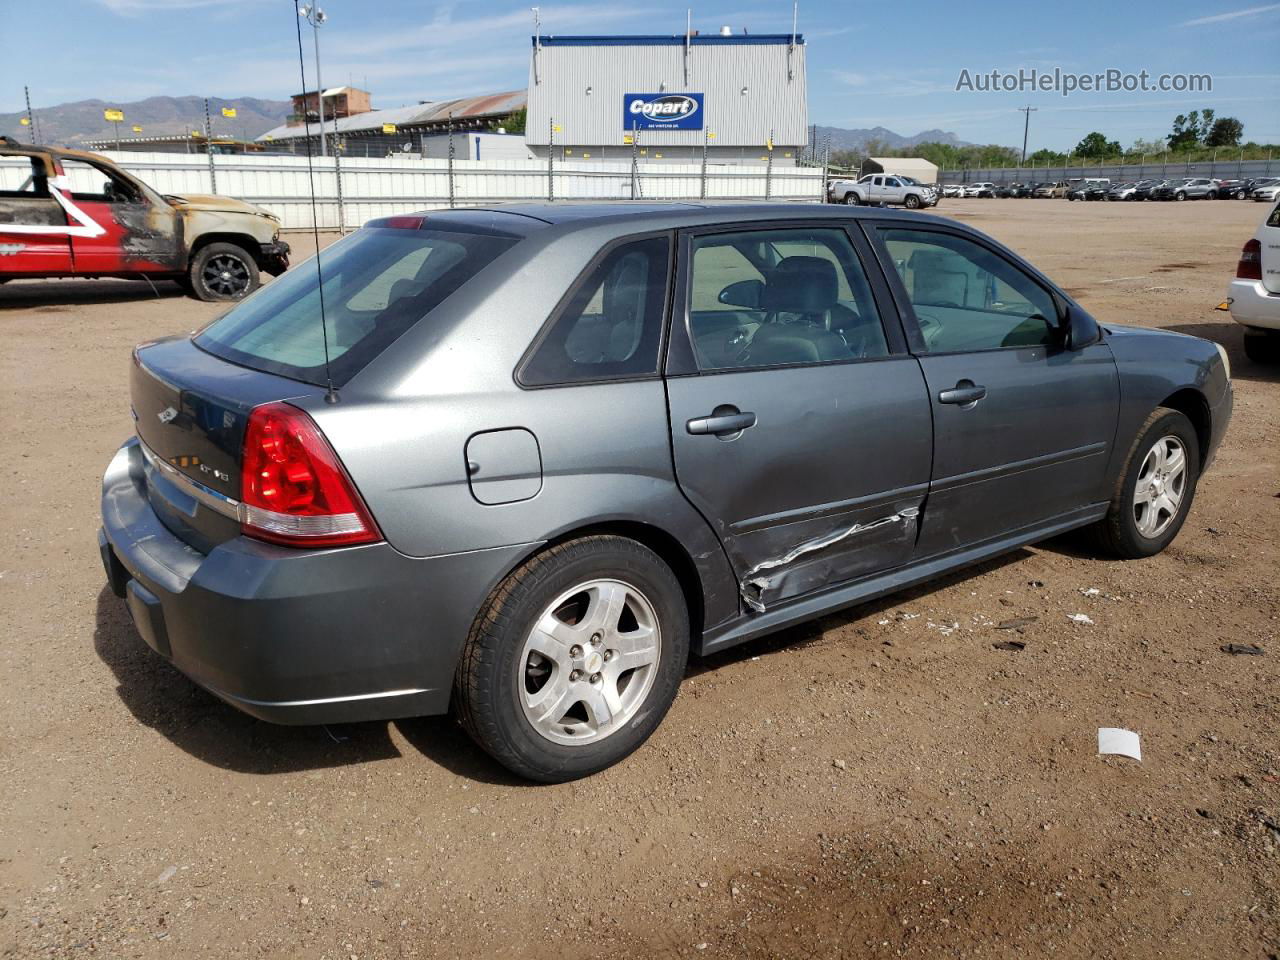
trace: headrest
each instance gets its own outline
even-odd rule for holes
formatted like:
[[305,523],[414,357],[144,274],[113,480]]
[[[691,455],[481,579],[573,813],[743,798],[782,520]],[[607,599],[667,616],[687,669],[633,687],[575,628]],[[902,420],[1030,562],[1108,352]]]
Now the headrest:
[[835,265],[830,261],[819,257],[803,256],[791,256],[780,261],[769,274],[766,280],[761,306],[766,312],[780,312],[804,314],[823,313],[837,302],[838,283]]

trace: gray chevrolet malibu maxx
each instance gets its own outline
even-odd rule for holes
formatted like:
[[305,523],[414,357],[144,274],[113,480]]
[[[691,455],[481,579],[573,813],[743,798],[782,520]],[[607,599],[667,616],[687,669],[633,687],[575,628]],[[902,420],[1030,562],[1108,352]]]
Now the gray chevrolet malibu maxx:
[[901,212],[794,205],[603,204],[511,206],[377,219],[266,287],[200,332],[141,345],[132,358],[135,430],[103,477],[101,550],[112,590],[126,600],[140,634],[155,651],[226,702],[266,721],[315,724],[454,712],[481,747],[521,776],[552,782],[586,775],[624,758],[652,733],[673,701],[688,659],[896,590],[1074,528],[1091,526],[1101,549],[1128,559],[1155,555],[1176,536],[1231,417],[1232,390],[1224,351],[1192,336],[1100,325],[1043,274],[989,237],[949,220]]

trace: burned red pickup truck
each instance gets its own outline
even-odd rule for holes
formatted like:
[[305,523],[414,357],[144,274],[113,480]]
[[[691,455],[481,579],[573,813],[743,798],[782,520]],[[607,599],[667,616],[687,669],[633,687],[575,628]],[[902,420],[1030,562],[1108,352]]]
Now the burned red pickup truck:
[[258,287],[260,272],[278,275],[288,268],[289,245],[279,239],[279,218],[245,201],[219,196],[163,196],[101,155],[67,149],[21,145],[7,137],[0,137],[0,283],[19,278],[85,277],[172,279],[201,300],[240,300]]

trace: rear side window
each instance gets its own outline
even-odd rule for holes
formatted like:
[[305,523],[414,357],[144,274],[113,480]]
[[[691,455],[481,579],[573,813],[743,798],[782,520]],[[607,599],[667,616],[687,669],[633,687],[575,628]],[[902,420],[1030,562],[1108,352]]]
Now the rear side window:
[[1266,225],[1270,227],[1280,227],[1280,205],[1277,205],[1266,222]]
[[542,386],[646,376],[657,374],[670,256],[670,239],[664,235],[627,242],[614,247],[587,272],[547,327],[518,373],[518,381],[525,386]]
[[[325,384],[324,335],[327,331],[330,364],[335,385],[344,384],[383,350],[515,242],[516,238],[455,230],[363,228],[332,245],[320,254],[321,287],[314,260],[298,265],[206,328],[195,340],[198,347],[234,363],[314,384]],[[326,322],[322,332],[320,307],[322,295]]]

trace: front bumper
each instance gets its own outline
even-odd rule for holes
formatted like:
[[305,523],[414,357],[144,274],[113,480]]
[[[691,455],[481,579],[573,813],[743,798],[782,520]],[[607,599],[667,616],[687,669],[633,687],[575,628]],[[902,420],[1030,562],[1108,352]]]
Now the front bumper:
[[237,536],[203,554],[171,533],[149,504],[141,451],[135,438],[119,449],[103,477],[99,547],[111,590],[126,600],[136,627],[148,645],[194,681],[241,711],[271,722],[297,724],[344,722],[445,713],[457,660],[475,614],[490,591],[530,548],[522,545],[421,559],[406,557],[386,543],[326,550],[296,550]]
[[288,270],[289,264],[290,247],[288,243],[278,240],[260,244],[259,263],[260,269],[276,277]]
[[1231,282],[1228,292],[1231,317],[1238,323],[1245,326],[1273,330],[1280,330],[1280,294],[1269,292],[1260,281],[1237,279]]

